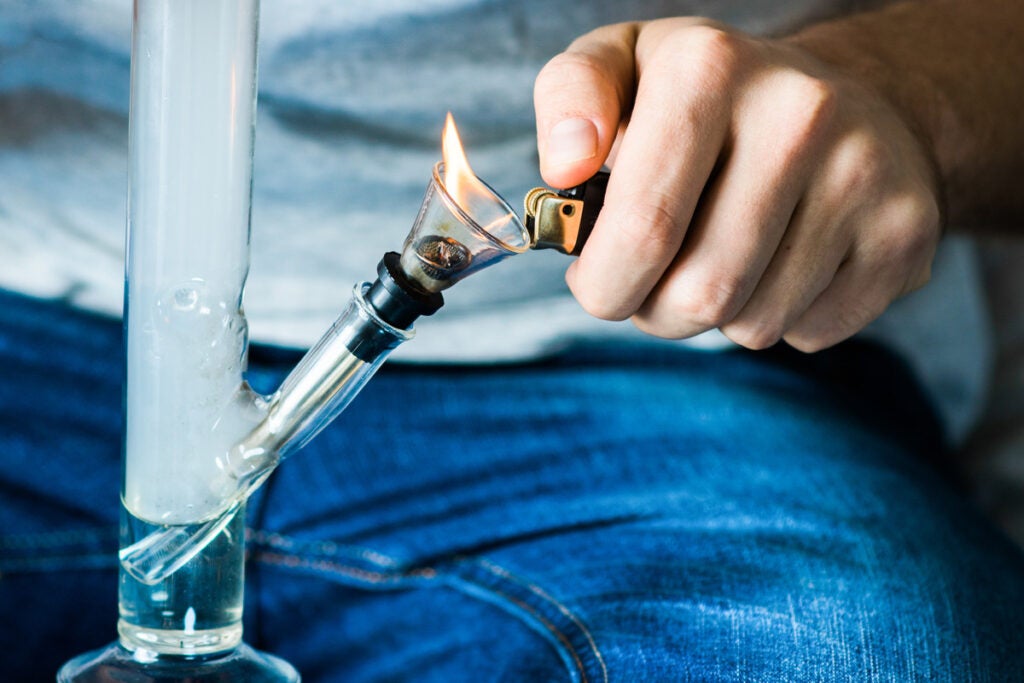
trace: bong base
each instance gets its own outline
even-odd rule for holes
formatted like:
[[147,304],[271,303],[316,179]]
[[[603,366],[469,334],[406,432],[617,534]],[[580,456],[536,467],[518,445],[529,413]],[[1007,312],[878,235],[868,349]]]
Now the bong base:
[[232,651],[219,656],[196,659],[161,656],[150,659],[128,651],[117,642],[102,649],[80,655],[64,664],[56,677],[59,683],[299,683],[300,677],[297,671],[282,659],[257,651],[243,643]]

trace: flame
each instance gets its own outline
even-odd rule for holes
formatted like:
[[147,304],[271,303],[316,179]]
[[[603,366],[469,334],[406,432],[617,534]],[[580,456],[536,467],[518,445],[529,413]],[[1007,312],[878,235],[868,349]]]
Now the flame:
[[[452,114],[448,112],[442,138],[442,157],[444,164],[444,181],[445,188],[454,201],[469,215],[478,221],[483,217],[474,215],[473,208],[493,204],[493,193],[476,175],[470,166],[456,128]],[[505,214],[489,221],[482,230],[496,236],[511,220],[512,214]]]
[[473,195],[482,191],[486,192],[470,166],[460,139],[452,114],[448,112],[446,119],[445,126],[442,136],[442,156],[445,170],[444,183],[449,194],[460,206],[465,207],[469,204]]

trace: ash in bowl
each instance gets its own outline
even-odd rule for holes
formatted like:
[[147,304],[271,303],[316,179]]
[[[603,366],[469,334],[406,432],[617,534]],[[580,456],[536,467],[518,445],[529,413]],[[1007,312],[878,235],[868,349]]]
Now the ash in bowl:
[[423,272],[432,279],[439,280],[446,280],[468,267],[472,259],[472,255],[467,247],[451,237],[434,236],[423,237],[415,246],[415,252],[420,262]]

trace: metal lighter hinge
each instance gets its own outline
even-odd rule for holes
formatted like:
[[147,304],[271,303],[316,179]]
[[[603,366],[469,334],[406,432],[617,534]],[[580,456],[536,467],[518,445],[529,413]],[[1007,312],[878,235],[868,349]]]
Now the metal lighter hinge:
[[531,237],[531,249],[555,249],[567,254],[577,253],[581,221],[583,210],[583,200],[564,197],[546,187],[538,187],[529,191],[524,198],[525,223]]
[[555,249],[567,254],[579,255],[595,225],[599,214],[603,207],[610,173],[602,170],[580,185],[568,189],[555,191],[545,187],[535,188],[527,193],[524,199],[525,223],[531,237],[531,247],[535,249]]

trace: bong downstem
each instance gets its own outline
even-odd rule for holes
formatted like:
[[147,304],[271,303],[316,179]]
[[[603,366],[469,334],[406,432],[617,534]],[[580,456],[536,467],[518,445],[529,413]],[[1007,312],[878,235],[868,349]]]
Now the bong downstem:
[[213,517],[190,524],[165,526],[120,550],[121,565],[133,576],[146,584],[158,583],[180,569],[221,532],[243,503],[283,459],[306,443],[343,411],[397,346],[413,337],[413,329],[400,329],[383,319],[367,298],[379,281],[373,285],[365,284],[355,287],[349,305],[333,326],[304,357],[273,396],[266,398],[265,418],[246,436],[222,456],[223,468],[232,475],[236,486]]

